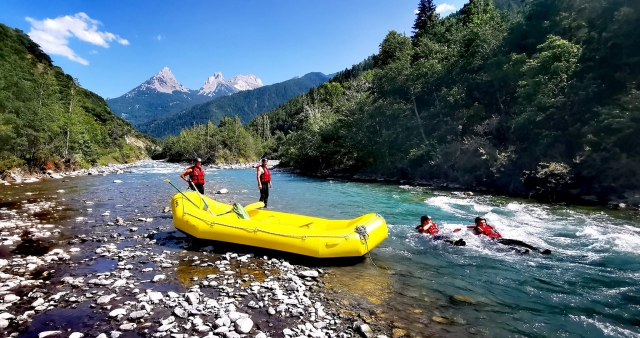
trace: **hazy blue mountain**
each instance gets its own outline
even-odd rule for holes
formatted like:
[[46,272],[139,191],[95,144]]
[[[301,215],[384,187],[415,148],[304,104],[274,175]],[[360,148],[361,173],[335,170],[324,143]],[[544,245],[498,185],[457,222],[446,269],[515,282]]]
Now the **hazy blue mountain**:
[[142,124],[138,126],[139,130],[152,136],[160,138],[170,135],[176,135],[185,127],[190,127],[194,124],[203,124],[210,120],[217,125],[224,116],[233,117],[237,115],[243,123],[247,123],[261,113],[269,111],[285,103],[290,99],[307,91],[329,80],[329,76],[318,72],[314,72],[287,81],[254,89],[249,91],[243,91],[227,96],[219,97],[208,102],[195,105],[185,109],[176,114],[160,118],[147,125]]

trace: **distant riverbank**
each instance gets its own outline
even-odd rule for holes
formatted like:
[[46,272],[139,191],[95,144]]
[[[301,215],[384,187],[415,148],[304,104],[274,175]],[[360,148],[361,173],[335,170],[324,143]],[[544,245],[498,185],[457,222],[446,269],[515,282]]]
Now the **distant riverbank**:
[[42,180],[71,178],[80,176],[117,174],[121,174],[125,169],[136,166],[139,166],[149,162],[149,160],[136,161],[138,162],[119,164],[111,164],[76,170],[62,170],[28,171],[19,168],[15,168],[11,170],[5,175],[4,179],[0,179],[0,184],[6,185],[36,182]]
[[432,188],[450,190],[457,194],[464,194],[468,195],[479,194],[498,194],[512,197],[523,198],[530,198],[542,203],[575,205],[582,206],[605,206],[612,209],[619,210],[627,210],[633,212],[640,211],[640,195],[632,195],[631,193],[629,198],[621,198],[604,202],[598,200],[592,196],[581,196],[573,195],[568,190],[565,195],[552,201],[545,200],[544,196],[536,195],[533,191],[527,194],[522,193],[518,194],[506,191],[497,187],[492,188],[481,186],[467,186],[457,183],[440,180],[406,179],[402,179],[397,176],[391,176],[382,174],[366,173],[340,173],[328,171],[316,173],[311,173],[291,167],[279,167],[280,170],[304,176],[324,178],[336,178],[358,182],[383,182],[411,186],[418,188]]

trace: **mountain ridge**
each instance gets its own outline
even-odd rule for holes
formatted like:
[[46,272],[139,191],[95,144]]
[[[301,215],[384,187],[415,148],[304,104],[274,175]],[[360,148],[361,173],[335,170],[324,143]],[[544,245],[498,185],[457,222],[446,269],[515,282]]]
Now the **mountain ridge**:
[[328,81],[331,77],[319,72],[312,72],[300,77],[296,77],[289,80],[248,91],[238,92],[228,96],[219,97],[213,100],[188,107],[175,114],[156,119],[147,125],[141,125],[139,130],[154,137],[163,137],[178,134],[185,127],[195,124],[203,124],[211,120],[215,125],[225,116],[231,117],[238,116],[243,123],[247,123],[261,113],[275,108],[292,98],[306,92],[310,89]]
[[106,100],[109,106],[114,113],[129,122],[137,128],[154,120],[174,114],[193,105],[206,102],[215,98],[230,95],[242,91],[263,87],[262,80],[253,74],[243,75],[239,74],[228,80],[224,79],[222,72],[217,72],[207,78],[201,88],[197,90],[192,90],[180,84],[168,67],[163,67],[160,71],[136,87],[116,98],[110,98]]

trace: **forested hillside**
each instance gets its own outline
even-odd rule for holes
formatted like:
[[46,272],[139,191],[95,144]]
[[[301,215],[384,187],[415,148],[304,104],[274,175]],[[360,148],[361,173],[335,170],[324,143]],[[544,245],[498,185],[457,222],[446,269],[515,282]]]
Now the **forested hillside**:
[[233,94],[229,96],[220,97],[205,103],[196,105],[163,119],[159,119],[146,126],[140,126],[139,130],[155,137],[161,138],[170,135],[176,135],[185,127],[191,127],[198,124],[205,125],[210,121],[217,125],[225,117],[231,117],[238,116],[243,123],[247,123],[261,113],[275,108],[292,98],[328,80],[329,77],[321,73],[310,73],[304,76],[279,83]]
[[126,94],[116,98],[111,99],[107,99],[107,103],[114,113],[131,123],[136,128],[143,128],[156,119],[169,116],[191,106],[209,101],[213,98],[197,94],[197,91],[181,92],[176,91],[173,95],[161,92],[147,91],[138,93],[131,97]]
[[544,200],[625,201],[640,204],[640,77],[640,1],[622,0],[532,0],[518,10],[498,11],[490,0],[471,0],[458,14],[443,18],[439,17],[431,0],[421,0],[413,33],[410,37],[393,31],[381,42],[378,54],[373,57],[373,69],[349,76],[342,73],[339,79],[323,85],[252,121],[250,129],[263,140],[278,138],[276,151],[284,162],[310,173],[356,173],[398,179],[455,184],[466,187],[492,189],[503,192],[536,196]]
[[112,113],[104,100],[95,94],[82,88],[77,81],[52,64],[50,57],[22,31],[0,24],[0,175],[10,168],[26,166],[33,170],[69,167],[84,167],[99,163],[131,161],[147,155],[143,148],[128,144],[127,139],[138,144],[151,144],[146,137],[133,129],[129,124]]

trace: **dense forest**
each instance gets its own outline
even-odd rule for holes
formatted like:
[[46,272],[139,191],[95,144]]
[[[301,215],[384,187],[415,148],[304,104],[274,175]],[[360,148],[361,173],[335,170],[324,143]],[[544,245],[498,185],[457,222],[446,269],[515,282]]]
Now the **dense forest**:
[[152,157],[159,159],[166,159],[172,162],[192,162],[195,157],[201,157],[204,164],[215,163],[228,163],[257,161],[262,156],[266,154],[265,150],[274,148],[274,141],[264,141],[249,129],[243,126],[238,116],[233,119],[224,116],[217,126],[210,121],[205,124],[197,124],[190,128],[185,128],[177,135],[167,136],[162,142],[162,150]]
[[32,170],[86,167],[97,164],[132,161],[147,156],[146,151],[142,145],[152,145],[149,138],[134,130],[129,123],[114,115],[101,97],[81,87],[78,81],[53,64],[49,56],[23,32],[0,24],[0,176],[11,168],[24,167]]
[[176,135],[185,127],[191,127],[193,123],[205,125],[210,121],[217,125],[225,117],[238,116],[243,123],[247,123],[261,113],[269,111],[275,108],[291,99],[328,80],[330,76],[315,72],[291,79],[283,82],[233,94],[228,96],[219,97],[202,104],[196,104],[177,113],[140,126],[139,130],[152,136],[160,138],[170,135]]
[[110,108],[116,115],[121,117],[130,123],[137,129],[144,128],[154,121],[177,113],[182,110],[194,105],[209,101],[213,98],[205,95],[198,95],[197,91],[181,92],[176,91],[173,95],[161,92],[147,91],[139,91],[130,96],[130,92],[116,98],[106,99]]
[[505,1],[508,10],[497,10],[492,0],[472,0],[456,13],[441,19],[431,0],[420,0],[411,37],[391,30],[381,43],[378,54],[360,64],[339,73],[330,81],[253,120],[247,125],[248,134],[262,146],[254,148],[254,154],[274,152],[283,162],[310,174],[366,176],[456,186],[532,196],[549,201],[624,201],[640,205],[640,87],[640,1],[622,0],[531,0],[520,6],[517,2]]

